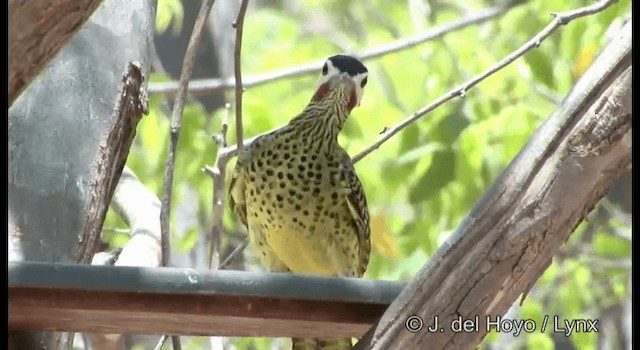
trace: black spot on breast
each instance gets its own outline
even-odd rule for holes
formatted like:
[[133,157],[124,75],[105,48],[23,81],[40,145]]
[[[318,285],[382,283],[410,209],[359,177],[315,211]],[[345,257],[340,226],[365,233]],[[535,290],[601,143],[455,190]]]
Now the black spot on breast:
[[304,172],[305,170],[305,166],[301,164],[298,165],[298,169],[300,172]]
[[284,198],[280,195],[276,195],[276,200],[280,202],[284,200]]
[[267,176],[273,176],[274,173],[272,169],[267,169],[266,172]]
[[306,156],[302,155],[300,159],[301,162],[306,162],[306,158],[307,160]]

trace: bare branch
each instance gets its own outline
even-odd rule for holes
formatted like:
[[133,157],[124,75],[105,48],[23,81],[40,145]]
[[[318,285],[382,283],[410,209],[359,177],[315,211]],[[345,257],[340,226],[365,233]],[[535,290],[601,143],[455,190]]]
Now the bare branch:
[[221,157],[222,151],[227,146],[227,138],[228,122],[230,111],[230,105],[227,103],[225,116],[223,117],[220,134],[216,136],[216,140],[218,147],[214,168],[204,166],[204,171],[212,177],[213,183],[213,202],[212,225],[210,236],[211,244],[209,259],[209,268],[215,270],[219,268],[219,243],[223,233],[224,196],[224,189],[226,174],[226,167],[228,158]]
[[[468,26],[482,23],[497,17],[516,5],[520,5],[523,1],[515,1],[505,6],[495,7],[484,10],[457,21],[437,27],[424,33],[385,44],[354,54],[362,60],[366,60],[380,57],[414,47],[420,44],[440,38],[447,34]],[[249,77],[243,81],[243,89],[262,85],[283,79],[317,73],[326,58],[317,60],[294,67],[281,69]],[[235,88],[234,78],[224,78],[222,79],[208,79],[196,80],[189,83],[189,92],[195,96],[218,93]],[[179,84],[175,82],[149,84],[149,93],[173,94],[177,92]]]
[[162,200],[161,211],[162,253],[162,265],[166,266],[170,259],[170,210],[174,170],[175,156],[179,135],[184,105],[187,93],[187,86],[192,72],[196,54],[206,22],[206,18],[209,16],[214,0],[208,0],[203,2],[194,26],[185,55],[179,85],[178,94],[174,106],[171,120],[170,141],[163,188],[164,188],[164,195]]
[[160,201],[157,196],[139,181],[131,169],[125,167],[123,171],[111,204],[116,213],[128,224],[131,238],[124,246],[115,263],[116,266],[131,266],[154,267],[160,266],[162,260],[160,218]]
[[249,238],[245,236],[245,239],[228,255],[220,265],[219,269],[223,269],[227,267],[248,245],[249,243]]
[[529,51],[540,46],[541,42],[557,30],[560,26],[568,24],[572,20],[599,12],[605,9],[618,0],[604,0],[592,5],[568,12],[559,14],[551,14],[555,17],[549,24],[536,35],[526,43],[516,50],[482,73],[453,89],[430,104],[423,107],[393,127],[387,128],[379,139],[370,146],[352,158],[354,163],[359,161],[378,148],[396,134],[431,111],[448,101],[456,97],[465,97],[467,91],[488,77],[492,75],[522,56]]
[[[174,106],[171,120],[171,124],[169,148],[163,187],[164,193],[160,213],[162,245],[162,265],[165,266],[170,262],[170,211],[173,181],[175,158],[184,107],[184,103],[187,95],[187,88],[192,72],[196,54],[206,22],[206,20],[210,13],[214,0],[208,0],[203,2],[194,26],[185,54],[179,85],[178,94]],[[180,338],[177,336],[172,336],[173,350],[181,350]]]
[[158,342],[154,348],[154,350],[161,350],[162,347],[168,338],[168,336],[166,335],[162,335]]
[[241,68],[241,55],[242,39],[244,20],[246,13],[248,2],[248,0],[242,0],[236,21],[232,24],[236,31],[235,43],[234,60],[235,92],[236,116],[236,135],[237,149],[242,152],[243,142],[242,108],[242,96],[244,88],[242,83]]
[[117,100],[114,112],[113,123],[105,138],[101,143],[98,157],[94,163],[94,167],[97,174],[90,185],[91,191],[91,199],[87,213],[87,223],[74,253],[75,261],[82,263],[89,263],[95,251],[95,247],[100,234],[106,213],[119,179],[119,175],[124,167],[135,133],[136,127],[143,114],[147,114],[148,101],[146,94],[141,89],[144,79],[141,64],[129,62],[122,77],[122,88]]

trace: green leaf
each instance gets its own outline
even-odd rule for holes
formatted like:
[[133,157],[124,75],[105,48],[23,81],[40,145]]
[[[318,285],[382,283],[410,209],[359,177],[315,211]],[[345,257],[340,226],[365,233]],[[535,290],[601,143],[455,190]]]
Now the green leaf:
[[530,68],[532,72],[535,79],[541,82],[551,89],[555,89],[555,80],[553,66],[550,58],[544,51],[539,48],[537,48],[525,54],[524,59]]
[[156,31],[161,34],[166,31],[171,23],[173,23],[173,33],[179,33],[182,26],[184,14],[182,4],[180,0],[158,0],[157,4],[156,19],[155,25],[156,27]]
[[547,332],[543,333],[537,332],[533,332],[535,333],[527,334],[527,341],[528,349],[552,350],[556,348],[553,340]]
[[422,176],[414,186],[409,195],[410,202],[415,204],[427,200],[437,193],[446,185],[453,180],[455,168],[455,159],[456,155],[454,151],[450,149],[446,149],[435,152],[430,166],[426,173]]
[[628,259],[631,255],[632,252],[631,247],[631,242],[624,238],[606,234],[597,234],[594,238],[594,249],[597,254],[605,257],[616,258]]
[[199,234],[200,233],[199,229],[195,227],[191,227],[185,231],[183,235],[179,241],[177,247],[179,251],[185,252],[189,251],[194,247],[198,240]]
[[462,110],[461,110],[444,118],[437,124],[430,134],[433,140],[441,143],[444,145],[452,145],[458,138],[461,133],[470,123],[468,119],[462,112]]

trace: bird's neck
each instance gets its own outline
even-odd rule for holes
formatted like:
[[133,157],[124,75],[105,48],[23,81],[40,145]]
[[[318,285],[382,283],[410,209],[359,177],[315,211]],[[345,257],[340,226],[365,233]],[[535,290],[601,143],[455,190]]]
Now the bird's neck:
[[328,101],[312,101],[305,109],[302,113],[292,120],[289,124],[292,128],[296,129],[301,136],[303,141],[309,145],[312,149],[318,149],[319,151],[330,152],[332,148],[338,146],[337,138],[339,133],[342,129],[350,113],[346,106]]

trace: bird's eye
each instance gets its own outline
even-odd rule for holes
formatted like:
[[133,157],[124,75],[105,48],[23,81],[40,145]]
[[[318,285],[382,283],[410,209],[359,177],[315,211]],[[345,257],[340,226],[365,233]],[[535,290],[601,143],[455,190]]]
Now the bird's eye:
[[366,77],[362,80],[361,85],[361,87],[364,88],[364,87],[367,83],[368,78]]
[[322,71],[322,75],[326,75],[328,72],[328,66],[326,62],[323,66]]

